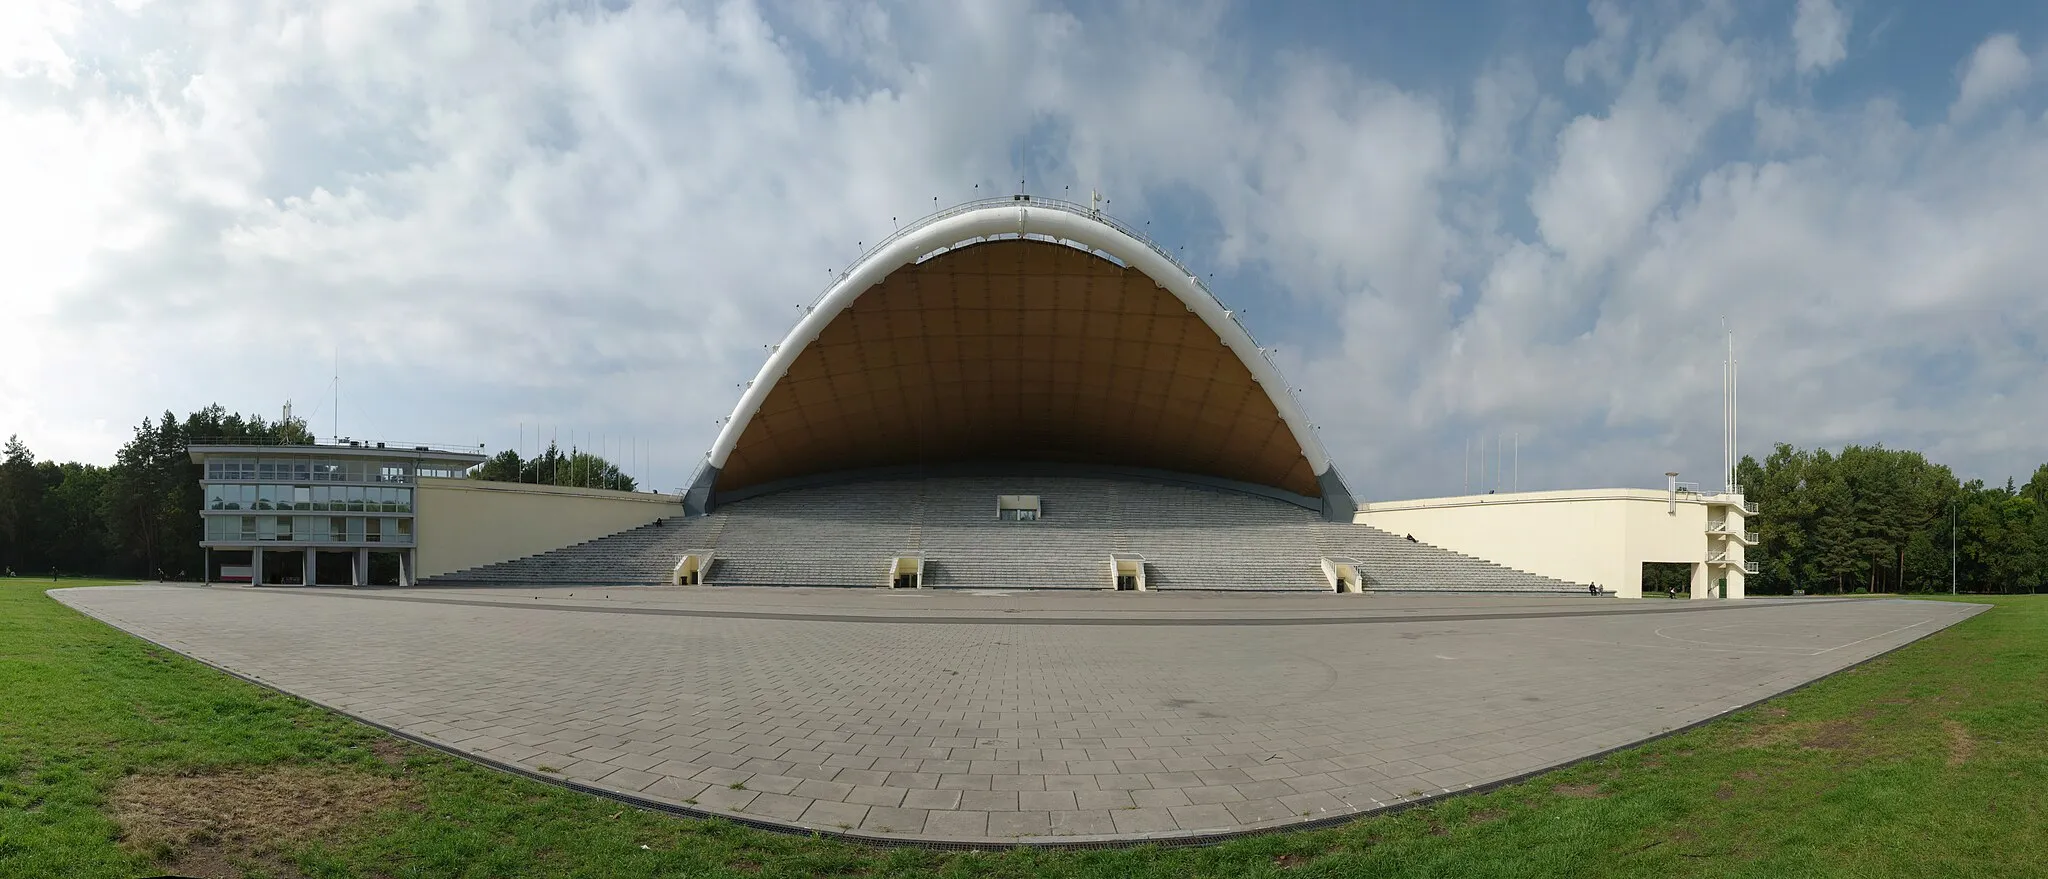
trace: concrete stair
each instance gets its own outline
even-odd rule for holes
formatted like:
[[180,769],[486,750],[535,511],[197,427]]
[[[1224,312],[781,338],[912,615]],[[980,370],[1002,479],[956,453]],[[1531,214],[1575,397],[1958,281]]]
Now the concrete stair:
[[[1326,522],[1309,510],[1268,498],[1225,490],[1090,477],[1034,476],[877,480],[778,493],[729,504],[707,517],[672,519],[537,555],[427,579],[427,585],[490,585],[499,586],[667,584],[682,553],[704,550],[715,552],[705,585],[886,586],[888,560],[894,555],[923,553],[928,588],[1110,589],[1108,559],[1119,552],[1146,556],[1148,588],[1156,590],[1314,591],[1329,589],[1318,564],[1325,555],[1356,558],[1369,589],[1393,591],[1536,593],[1582,593],[1586,586],[1542,577],[1403,538],[1368,526]],[[1042,498],[1043,517],[1031,523],[996,519],[997,494],[1036,494]]]

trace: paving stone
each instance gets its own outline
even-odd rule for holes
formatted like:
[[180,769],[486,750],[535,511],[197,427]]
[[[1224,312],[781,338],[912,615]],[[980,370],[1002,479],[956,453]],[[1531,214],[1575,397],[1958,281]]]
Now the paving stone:
[[1006,812],[991,812],[988,817],[987,833],[989,837],[1002,838],[1036,837],[1049,835],[1051,831],[1049,813],[1040,811],[1010,811]]
[[701,792],[710,787],[703,783],[680,779],[665,777],[660,779],[641,791],[645,795],[678,803],[695,798]]
[[1016,811],[1019,807],[1019,793],[1015,791],[982,791],[971,790],[962,792],[960,809],[994,812],[999,811]]
[[853,786],[834,782],[806,779],[796,786],[794,795],[828,801],[842,801],[854,790]]
[[767,793],[759,793],[741,810],[744,814],[787,821],[796,821],[817,802],[807,798]]
[[639,792],[665,777],[628,768],[621,768],[602,777],[605,787],[628,792]]
[[954,810],[960,807],[963,792],[955,790],[944,790],[908,789],[902,807],[929,810]]
[[909,835],[917,835],[923,833],[927,814],[926,810],[888,807],[884,806],[871,806],[866,813],[860,826],[860,830],[885,833]]
[[949,839],[972,838],[987,838],[988,813],[975,811],[934,811],[927,815],[922,835],[935,838]]
[[1223,804],[1225,808],[1242,824],[1255,824],[1280,819],[1298,817],[1298,813],[1290,809],[1277,799],[1259,799]]
[[1237,818],[1223,805],[1211,805],[1172,806],[1167,810],[1172,814],[1180,829],[1189,831],[1220,830],[1231,828],[1237,824]]
[[746,779],[745,784],[748,789],[757,790],[768,793],[789,794],[796,791],[799,786],[804,783],[803,779],[767,774],[757,774]]
[[1080,810],[1078,811],[1055,811],[1051,813],[1051,833],[1058,836],[1071,835],[1091,836],[1115,834],[1117,831],[1108,811],[1094,810]]
[[997,775],[991,777],[991,789],[998,791],[1041,791],[1046,789],[1045,777],[1035,775],[1030,776],[1018,775]]
[[[1981,606],[1892,600],[1663,603],[1562,597],[1239,595],[1158,591],[1141,604],[1107,593],[989,595],[793,589],[463,589],[457,606],[437,590],[352,591],[145,586],[55,590],[53,596],[102,620],[310,699],[506,765],[720,814],[977,843],[1026,836],[1120,835],[1146,838],[1300,822],[1523,774],[1705,719],[1866,659],[1981,611]],[[915,625],[761,618],[756,611],[949,618]],[[1145,624],[1108,627],[1035,622],[1033,616],[1125,616]],[[1257,617],[1352,620],[1355,625],[1230,625]],[[1329,656],[1372,656],[1328,677]],[[1203,682],[1200,703],[1176,703],[1191,679]],[[1427,609],[1429,624],[1400,621],[1403,612]],[[1592,606],[1611,615],[1568,617]]]
[[864,820],[869,807],[867,805],[838,802],[817,801],[811,804],[798,820],[811,825],[852,829],[858,827]]
[[739,812],[755,799],[763,795],[759,792],[747,790],[737,790],[722,786],[711,786],[693,796],[701,807],[732,812]]
[[908,793],[906,789],[867,785],[855,786],[846,798],[846,802],[868,805],[894,807],[900,806]]
[[1176,788],[1172,789],[1147,789],[1129,791],[1135,804],[1141,807],[1167,807],[1192,805],[1191,801],[1184,790]]
[[1160,833],[1179,829],[1178,823],[1171,812],[1164,808],[1134,808],[1113,810],[1109,815],[1118,833],[1128,835]]
[[1081,810],[1115,810],[1135,807],[1135,802],[1129,791],[1076,791],[1077,808]]
[[1019,808],[1026,811],[1070,811],[1078,808],[1074,791],[1024,791],[1019,793]]

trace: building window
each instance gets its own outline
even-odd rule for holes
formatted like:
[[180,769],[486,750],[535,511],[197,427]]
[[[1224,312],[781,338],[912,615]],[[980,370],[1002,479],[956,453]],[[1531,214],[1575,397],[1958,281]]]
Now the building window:
[[329,540],[335,542],[345,542],[347,538],[347,521],[345,517],[332,517],[328,518],[329,526]]
[[395,519],[397,542],[407,544],[412,543],[413,520],[405,518]]
[[211,480],[247,480],[254,479],[256,466],[253,460],[229,458],[208,458],[206,464],[206,479]]

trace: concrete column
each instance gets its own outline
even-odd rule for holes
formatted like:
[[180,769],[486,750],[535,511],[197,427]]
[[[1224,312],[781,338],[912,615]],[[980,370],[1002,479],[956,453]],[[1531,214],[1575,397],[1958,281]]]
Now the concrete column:
[[1689,596],[1694,599],[1703,599],[1712,597],[1712,566],[1704,563],[1697,563],[1692,566],[1692,573]]
[[255,546],[252,550],[251,573],[250,586],[259,586],[263,584],[264,569],[263,564],[263,549]]
[[407,549],[398,553],[399,567],[399,585],[403,587],[409,587],[413,585],[412,579],[413,571],[413,550]]
[[1732,600],[1746,598],[1746,573],[1740,567],[1729,570],[1728,576],[1728,588],[1727,597]]
[[367,548],[359,548],[353,553],[354,561],[352,568],[352,585],[358,587],[367,585],[368,577],[369,554]]
[[303,564],[302,585],[307,586],[316,585],[316,551],[310,547],[303,549]]

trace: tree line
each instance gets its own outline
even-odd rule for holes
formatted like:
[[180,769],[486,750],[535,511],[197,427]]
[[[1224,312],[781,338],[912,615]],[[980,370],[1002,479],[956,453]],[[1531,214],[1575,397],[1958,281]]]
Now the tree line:
[[[1779,444],[1762,462],[1745,455],[1737,469],[1746,497],[1760,506],[1752,525],[1761,541],[1746,554],[1761,570],[1747,582],[1751,594],[1948,591],[1953,544],[1955,579],[1962,592],[2031,593],[2048,587],[2048,463],[2038,468],[2024,485],[1962,481],[1946,466],[1931,462],[1918,452],[1852,445],[1835,452]],[[0,460],[0,573],[194,578],[202,571],[200,466],[190,460],[186,446],[195,440],[310,445],[314,440],[303,420],[238,415],[214,404],[180,418],[170,411],[143,420],[110,465],[41,461],[16,437],[9,437]],[[531,459],[503,450],[471,473],[471,479],[635,490],[635,481],[606,459],[574,448],[564,451],[553,445]]]
[[[143,420],[109,466],[89,463],[41,461],[17,436],[10,436],[0,454],[0,573],[183,579],[197,579],[203,571],[201,466],[191,461],[186,447],[195,441],[309,445],[315,441],[303,419],[268,420],[229,412],[213,404],[180,418],[171,411]],[[634,488],[633,480],[604,458],[573,449],[565,453],[551,446],[545,453],[523,462],[515,452],[505,451],[471,474],[473,478]]]
[[185,447],[193,438],[274,443],[312,443],[303,419],[272,421],[229,413],[215,404],[180,418],[168,410],[156,418],[145,418],[109,467],[91,463],[39,461],[17,437],[10,437],[0,460],[0,568],[24,575],[53,573],[195,579],[203,568],[200,467],[191,461]]
[[603,488],[626,491],[637,491],[637,483],[616,465],[599,456],[572,447],[565,453],[551,440],[546,449],[532,458],[522,458],[516,450],[506,449],[494,455],[470,474],[470,478],[493,481]]
[[1833,453],[1778,444],[1762,463],[1747,455],[1740,462],[1737,476],[1746,498],[1759,504],[1754,529],[1761,540],[1745,557],[1759,563],[1760,573],[1749,578],[1746,590],[1752,594],[1884,592],[1945,592],[1950,589],[1952,556],[1957,589],[1970,592],[2029,593],[2048,589],[2048,464],[2040,465],[2025,484],[1988,485],[1982,480],[1961,481],[1947,466],[1928,461],[1920,452],[1854,445]]

